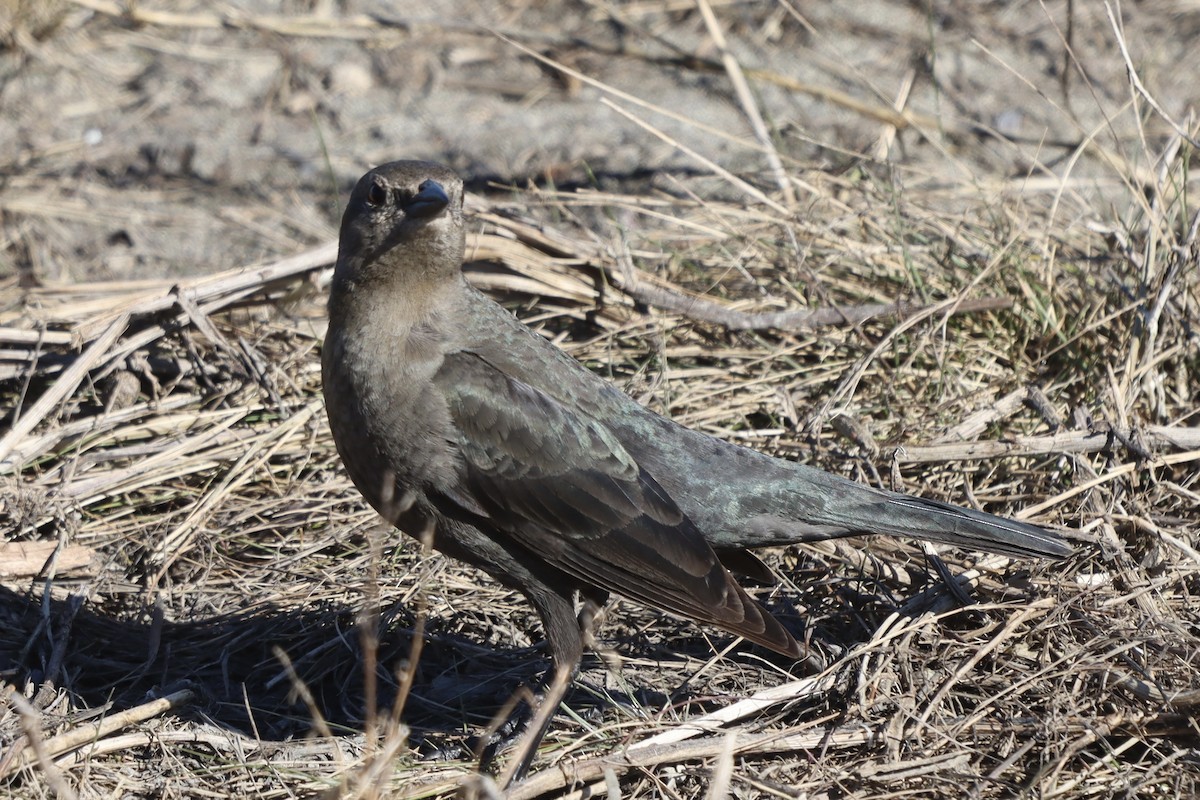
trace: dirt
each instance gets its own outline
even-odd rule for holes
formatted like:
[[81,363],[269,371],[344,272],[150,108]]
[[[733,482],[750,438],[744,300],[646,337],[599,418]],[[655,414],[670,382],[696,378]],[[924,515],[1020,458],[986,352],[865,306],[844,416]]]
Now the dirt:
[[[714,185],[711,168],[681,147],[770,187],[772,181],[726,73],[696,63],[721,59],[699,13],[688,3],[481,2],[444,0],[414,7],[385,3],[138,3],[140,13],[171,12],[161,25],[92,10],[93,3],[5,1],[0,29],[9,45],[0,56],[3,79],[0,124],[0,208],[5,213],[0,269],[54,282],[195,274],[285,255],[335,235],[340,200],[366,167],[399,157],[445,161],[463,172],[478,191],[497,191],[492,185],[653,186],[672,192]],[[906,96],[905,109],[940,119],[944,130],[901,130],[885,155],[904,182],[960,181],[964,170],[981,182],[1042,178],[1035,165],[1069,160],[1082,137],[1094,136],[1119,154],[1133,116],[1114,112],[1132,99],[1111,22],[1097,4],[871,2],[859,4],[745,3],[717,4],[717,15],[736,62],[801,84],[835,90],[884,109]],[[873,118],[765,79],[751,79],[753,92],[790,171],[844,169],[893,129]],[[1200,86],[1189,68],[1200,12],[1184,3],[1131,3],[1120,6],[1120,24],[1138,73],[1168,116],[1179,120],[1196,104]],[[1119,191],[1087,157],[1072,166],[1069,191],[1110,198]],[[326,14],[315,35],[294,35],[276,24],[282,17]],[[522,46],[586,75],[587,83],[532,59]],[[1156,140],[1170,128],[1147,107],[1145,136]],[[660,132],[666,142],[605,105],[610,101]]]

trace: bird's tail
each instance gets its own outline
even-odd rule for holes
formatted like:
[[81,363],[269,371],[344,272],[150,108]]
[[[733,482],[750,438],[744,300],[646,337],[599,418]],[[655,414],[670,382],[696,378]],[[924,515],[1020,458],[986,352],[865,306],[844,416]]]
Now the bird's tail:
[[1060,536],[1040,527],[920,497],[888,494],[886,518],[878,521],[877,529],[882,532],[912,537],[972,549],[1019,557],[1063,558],[1073,550]]

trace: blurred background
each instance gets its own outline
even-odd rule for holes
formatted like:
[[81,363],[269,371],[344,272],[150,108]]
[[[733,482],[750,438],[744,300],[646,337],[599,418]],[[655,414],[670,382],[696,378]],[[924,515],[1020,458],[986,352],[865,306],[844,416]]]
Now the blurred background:
[[[1173,132],[1171,120],[1185,121],[1200,89],[1190,65],[1200,24],[1200,8],[1183,0],[1128,3],[877,1],[843,4],[771,0],[710,0],[710,23],[694,1],[590,2],[431,0],[424,2],[119,2],[115,0],[2,0],[0,114],[0,269],[47,281],[192,275],[287,254],[335,235],[340,198],[371,165],[400,158],[438,159],[461,171],[477,191],[500,185],[651,187],[678,194],[718,184],[711,163],[771,188],[772,170],[723,58],[735,61],[802,205],[823,193],[804,186],[805,175],[856,169],[862,160],[893,165],[897,190],[941,184],[1069,199],[1059,225],[1125,202],[1122,168],[1151,169],[1142,148]],[[1130,67],[1153,92],[1153,105],[1126,78]]]

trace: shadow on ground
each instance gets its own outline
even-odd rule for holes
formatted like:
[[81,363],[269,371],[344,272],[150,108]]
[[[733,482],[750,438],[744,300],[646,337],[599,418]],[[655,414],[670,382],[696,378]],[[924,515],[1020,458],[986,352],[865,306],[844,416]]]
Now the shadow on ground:
[[[352,608],[331,603],[283,609],[261,604],[248,611],[184,621],[165,621],[150,608],[111,612],[97,610],[76,599],[49,599],[0,586],[0,671],[15,684],[52,685],[72,695],[74,708],[123,710],[186,687],[197,697],[180,715],[217,724],[269,742],[305,736],[314,730],[314,716],[297,687],[302,683],[321,717],[336,736],[362,733],[368,694],[365,650],[373,641]],[[478,734],[501,715],[519,687],[538,687],[549,664],[541,647],[487,647],[439,628],[462,620],[429,619],[403,715],[415,747],[429,757],[467,757]],[[689,683],[693,669],[657,670],[655,664],[701,664],[712,655],[712,645],[697,627],[684,621],[657,620],[654,636],[641,636],[638,625],[620,626],[627,634],[620,640],[603,642],[624,657],[622,689],[613,689],[602,655],[590,655],[567,703],[577,715],[597,720],[613,704],[657,712],[671,705],[691,716],[727,703],[708,686]],[[803,566],[792,576],[800,581],[801,597],[788,590],[764,601],[789,628],[801,633],[807,620],[816,620],[809,640],[824,661],[868,638],[895,602],[868,582],[824,573],[818,581]],[[375,650],[376,706],[380,715],[389,714],[399,692],[398,674],[408,667],[416,620],[407,608],[395,605],[383,610]],[[771,669],[801,677],[812,668],[745,645],[724,656],[758,669],[769,661]]]
[[[367,694],[363,628],[352,609],[325,604],[285,610],[261,605],[250,611],[184,621],[165,621],[151,609],[132,609],[118,616],[96,610],[75,599],[46,599],[0,586],[0,674],[17,685],[49,683],[74,697],[73,708],[123,710],[182,688],[191,689],[197,699],[180,713],[271,742],[302,736],[314,730],[314,717],[297,688],[301,682],[334,735],[353,735],[363,731]],[[521,687],[538,687],[549,664],[541,647],[491,648],[436,628],[454,620],[431,620],[415,667],[413,685],[402,714],[420,751],[431,752],[471,746],[471,736],[488,727]],[[703,688],[677,684],[666,691],[642,683],[634,671],[624,692],[605,685],[603,657],[591,654],[567,703],[583,717],[598,717],[607,705],[618,704],[658,710],[675,703],[702,710],[716,701]],[[395,605],[383,612],[375,657],[376,704],[381,716],[389,713],[399,691],[398,673],[408,667],[416,622],[408,610]],[[695,626],[679,621],[679,636],[666,643],[636,636],[611,644],[623,655],[643,664],[660,660],[678,663],[683,652],[702,662],[713,653]],[[755,647],[745,652],[755,659],[774,657]],[[781,602],[776,609],[789,618],[794,611]],[[278,652],[285,653],[295,676],[290,674]]]

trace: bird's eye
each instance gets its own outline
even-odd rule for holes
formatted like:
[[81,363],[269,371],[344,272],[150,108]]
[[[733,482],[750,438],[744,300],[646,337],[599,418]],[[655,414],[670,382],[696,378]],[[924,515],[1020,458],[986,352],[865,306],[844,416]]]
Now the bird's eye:
[[380,183],[376,182],[369,187],[366,198],[367,205],[376,208],[383,206],[387,199],[387,191]]

